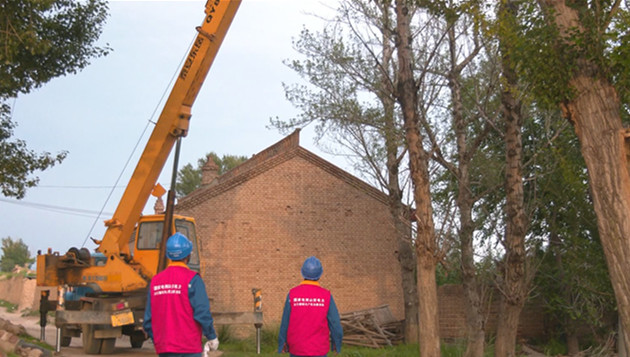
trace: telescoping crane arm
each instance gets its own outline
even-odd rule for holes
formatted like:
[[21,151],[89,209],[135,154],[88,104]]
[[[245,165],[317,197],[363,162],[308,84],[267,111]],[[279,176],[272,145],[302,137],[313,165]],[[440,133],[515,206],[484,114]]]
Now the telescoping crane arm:
[[191,115],[191,109],[221,44],[240,4],[241,0],[207,0],[203,24],[197,28],[198,34],[195,40],[139,161],[114,214],[112,219],[105,222],[107,230],[97,250],[108,256],[114,254],[129,254],[128,242],[136,223],[139,219],[153,189],[173,147],[179,137],[186,136]]

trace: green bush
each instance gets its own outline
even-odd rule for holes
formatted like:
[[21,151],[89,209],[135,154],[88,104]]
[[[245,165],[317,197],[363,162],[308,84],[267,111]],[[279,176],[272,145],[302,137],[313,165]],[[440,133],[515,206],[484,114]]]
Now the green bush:
[[544,347],[544,353],[548,356],[565,355],[567,352],[566,344],[563,342],[556,339],[550,339]]

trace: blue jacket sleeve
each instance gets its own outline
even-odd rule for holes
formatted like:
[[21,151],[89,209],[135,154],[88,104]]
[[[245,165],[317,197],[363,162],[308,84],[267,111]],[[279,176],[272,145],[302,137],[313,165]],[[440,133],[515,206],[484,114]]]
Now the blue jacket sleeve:
[[282,316],[279,334],[278,343],[278,353],[284,352],[289,350],[285,349],[287,342],[287,334],[289,321],[291,310],[289,295],[287,295]]
[[145,308],[144,314],[143,327],[144,331],[148,334],[149,338],[153,339],[152,326],[151,302],[151,295],[150,286],[149,286]]
[[201,325],[204,336],[209,340],[217,338],[213,322],[213,318],[211,314],[209,301],[204,283],[199,275],[195,275],[190,282],[188,288],[189,298],[193,312],[193,318]]
[[331,335],[332,343],[332,347],[337,353],[341,353],[341,348],[343,336],[343,330],[341,325],[339,313],[336,305],[331,294],[331,299],[327,316],[328,324]]

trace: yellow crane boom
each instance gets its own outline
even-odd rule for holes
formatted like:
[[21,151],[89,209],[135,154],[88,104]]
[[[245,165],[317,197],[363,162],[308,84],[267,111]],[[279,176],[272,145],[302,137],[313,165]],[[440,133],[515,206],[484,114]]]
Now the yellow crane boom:
[[129,254],[128,240],[143,210],[172,149],[178,137],[186,136],[191,115],[191,108],[197,96],[240,3],[240,0],[209,0],[206,5],[205,18],[202,25],[197,28],[198,34],[188,55],[153,131],[115,212],[112,218],[106,222],[107,230],[97,250],[105,255],[118,254]]
[[[197,27],[197,35],[122,197],[112,218],[105,222],[107,229],[93,256],[86,248],[70,248],[64,256],[50,250],[45,254],[37,253],[37,286],[58,286],[58,300],[48,300],[48,294],[43,293],[40,305],[40,324],[44,330],[48,311],[55,311],[55,323],[58,329],[57,352],[61,345],[69,345],[71,338],[82,336],[84,351],[89,354],[108,354],[114,352],[116,336],[129,335],[132,347],[141,347],[146,337],[141,329],[146,301],[146,289],[150,280],[164,262],[161,258],[166,235],[170,233],[172,223],[174,230],[185,232],[198,248],[193,218],[172,215],[172,205],[167,205],[167,214],[141,216],[145,206],[171,151],[179,139],[187,135],[192,107],[223,40],[242,0],[208,0],[205,7],[205,15],[202,25]],[[197,269],[200,265],[197,249],[191,253],[191,269],[195,258]]]

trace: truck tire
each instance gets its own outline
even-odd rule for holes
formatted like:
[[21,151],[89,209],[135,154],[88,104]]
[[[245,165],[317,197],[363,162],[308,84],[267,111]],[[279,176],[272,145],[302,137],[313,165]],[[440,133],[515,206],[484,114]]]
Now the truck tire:
[[114,351],[116,338],[99,339],[94,337],[94,332],[96,329],[97,325],[82,324],[83,349],[85,353],[90,354],[112,354]]
[[71,336],[64,336],[62,335],[61,339],[60,344],[62,347],[66,347],[70,346],[72,338]]
[[[99,339],[94,337],[94,331],[98,329],[98,325],[88,324],[81,324],[82,335],[83,349],[85,353],[90,354],[111,354],[114,352],[116,339],[114,338]],[[84,304],[81,310],[92,310],[92,305],[90,304]]]
[[134,333],[130,335],[130,339],[131,347],[135,349],[139,349],[142,348],[143,342],[144,344],[145,338],[144,333],[140,332],[141,333]]
[[60,332],[61,334],[60,344],[62,347],[66,347],[70,346],[72,338],[72,337],[71,333],[64,327],[62,327]]

